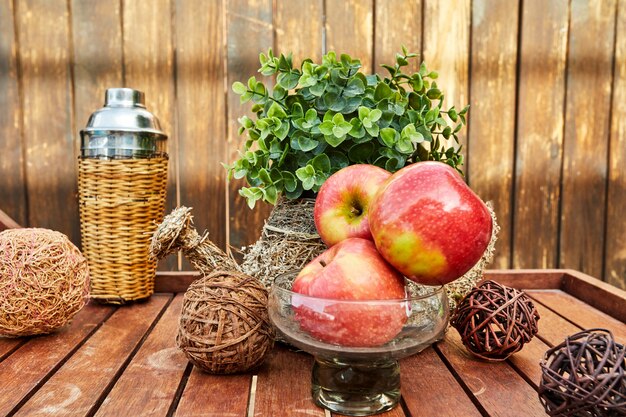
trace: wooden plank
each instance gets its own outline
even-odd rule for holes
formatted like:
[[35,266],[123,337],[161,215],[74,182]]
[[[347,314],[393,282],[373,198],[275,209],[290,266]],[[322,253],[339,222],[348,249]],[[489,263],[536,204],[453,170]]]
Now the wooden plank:
[[182,351],[177,348],[174,343],[177,331],[183,296],[176,296],[117,382],[98,410],[95,416],[119,416],[122,409],[126,415],[143,416],[154,414],[157,409],[165,414],[174,398],[179,384],[188,362]]
[[324,411],[313,403],[311,392],[310,378],[313,362],[313,357],[307,354],[291,351],[281,345],[277,345],[260,368],[258,372],[258,380],[256,390],[256,399],[254,405],[254,417],[267,417],[292,415],[325,416]]
[[609,166],[607,196],[605,254],[604,279],[611,284],[626,290],[626,222],[624,222],[624,214],[626,210],[626,0],[618,0],[618,6],[616,42],[615,48],[611,111]]
[[69,326],[53,334],[30,339],[17,351],[0,364],[0,375],[5,375],[0,381],[0,392],[9,392],[12,394],[0,396],[0,415],[7,415],[17,406],[31,395],[73,352],[84,340],[90,336],[94,329],[110,316],[115,308],[90,303],[80,311]]
[[546,343],[552,346],[557,345],[563,341],[565,337],[581,330],[578,326],[574,325],[563,317],[543,305],[536,296],[546,293],[560,293],[560,291],[552,291],[530,290],[525,292],[533,299],[533,303],[537,309],[540,317],[538,324],[538,337]]
[[523,416],[545,416],[545,412],[538,399],[536,390],[530,385],[506,362],[489,362],[471,356],[462,345],[460,337],[456,331],[448,331],[443,343],[439,343],[436,347],[450,364],[468,390],[484,409],[486,415],[497,416],[518,416],[523,409]]
[[519,2],[512,3],[495,0],[477,0],[472,3],[471,72],[470,88],[472,92],[470,99],[471,126],[469,133],[468,146],[476,152],[469,152],[466,168],[468,182],[473,189],[483,200],[492,202],[501,229],[499,233],[492,268],[510,268],[511,259],[512,219],[511,195],[513,190],[513,170],[515,135],[516,74],[518,37]]
[[455,410],[455,416],[480,416],[481,414],[432,348],[429,348],[417,354],[401,360],[401,386],[402,396],[407,409],[412,417],[428,417],[441,415],[442,410]]
[[[239,97],[232,91],[231,86],[236,80],[246,83],[249,77],[254,76],[260,77],[257,71],[259,67],[258,58],[260,52],[266,52],[273,44],[272,0],[232,0],[227,2],[226,12],[227,24],[227,86],[228,132],[227,163],[232,163],[238,156],[238,152],[242,147],[245,140],[244,136],[239,137],[237,132],[239,127],[237,119],[244,115],[252,116],[250,103],[240,104]],[[243,180],[229,182],[227,203],[228,211],[228,216],[225,220],[227,229],[227,244],[236,249],[252,244],[260,237],[264,221],[270,213],[272,206],[265,204],[258,204],[253,211],[249,209],[245,199],[238,194],[238,190],[246,184]],[[270,79],[263,79],[267,86],[271,85]]]
[[23,338],[12,338],[0,337],[0,362],[2,361],[11,354],[19,347],[27,341]]
[[162,293],[172,293],[185,292],[190,284],[201,277],[200,273],[196,271],[181,271],[179,272],[175,271],[171,272],[165,271],[158,271],[155,280],[155,292]]
[[[79,130],[85,127],[91,113],[104,106],[105,92],[107,88],[123,87],[123,63],[121,11],[121,2],[104,2],[96,0],[71,0],[74,67],[74,109],[76,124],[75,139],[79,141]],[[77,154],[79,154],[80,142],[78,142]]]
[[[423,4],[422,0],[377,0],[375,6],[374,63],[373,72],[387,75],[387,71],[381,68],[381,64],[395,65],[395,53],[401,53],[401,47],[405,45],[409,52],[420,54],[422,49],[422,12]],[[421,57],[409,61],[410,65],[406,67],[405,72],[416,72],[419,68]]]
[[541,378],[542,372],[539,363],[545,353],[551,346],[535,336],[531,341],[523,346],[522,350],[514,354],[507,359],[508,363],[512,365],[518,372],[525,377],[526,381],[536,389],[538,388]]
[[179,162],[179,175],[181,204],[194,208],[194,222],[199,231],[207,230],[212,241],[224,250],[226,246],[226,205],[224,197],[226,192],[226,172],[220,163],[226,161],[226,116],[224,88],[225,69],[224,28],[224,1],[207,2],[200,0],[187,1],[177,0],[176,5],[175,22],[177,55],[176,56],[176,68]]
[[252,376],[246,374],[224,375],[214,375],[203,372],[194,367],[185,387],[179,404],[174,415],[182,417],[190,416],[203,417],[242,417],[247,416],[248,400]]
[[595,308],[623,322],[626,322],[626,291],[619,289],[580,272],[576,271],[568,270],[564,276],[563,285],[563,290],[576,298],[589,304]]
[[[605,328],[611,331],[616,338],[622,343],[626,343],[626,324],[600,311],[568,294],[561,292],[534,292],[529,293],[534,299],[578,326],[582,329],[597,328]],[[574,330],[567,335],[575,333]]]
[[[444,107],[448,108],[453,105],[459,110],[470,103],[469,90],[469,59],[471,8],[470,0],[425,0],[423,20],[423,58],[430,70],[434,70],[439,73],[439,77],[436,81],[438,86],[445,93]],[[463,149],[462,154],[467,160],[467,143],[466,130],[459,132],[459,140]]]
[[[2,54],[0,61],[0,106],[0,156],[0,176],[3,180],[0,185],[0,209],[4,210],[22,224],[26,224],[27,218],[27,210],[25,189],[24,166],[22,133],[23,127],[21,123],[22,117],[18,75],[17,40],[15,36],[14,13],[14,2],[10,0],[1,0],[0,5],[0,25],[3,29],[0,39],[0,50]],[[0,230],[2,230],[2,217],[0,212]]]
[[117,310],[83,346],[48,380],[44,386],[19,409],[16,416],[29,416],[39,414],[53,414],[57,416],[86,415],[95,411],[99,404],[101,396],[105,395],[120,373],[144,336],[167,303],[171,298],[167,296],[153,296],[147,302],[134,304]]
[[326,51],[334,51],[338,54],[345,53],[361,60],[362,66],[361,71],[367,74],[375,72],[372,65],[373,39],[374,35],[373,18],[373,0],[346,0],[342,1],[326,1]]
[[[133,1],[123,2],[122,18],[123,28],[124,80],[125,86],[143,91],[145,95],[147,109],[157,117],[163,130],[168,136],[167,144],[169,157],[166,207],[164,211],[169,212],[178,205],[177,169],[178,159],[178,139],[176,128],[175,113],[174,48],[172,42],[172,26],[171,21],[172,11],[171,0],[156,0],[154,1]],[[178,261],[176,257],[169,257],[160,263],[159,269],[178,270]]]
[[520,289],[561,289],[564,271],[556,269],[545,269],[535,270],[522,269],[518,270],[489,270],[485,271],[484,278],[496,281],[501,284]]
[[603,273],[604,228],[597,226],[603,224],[605,213],[607,170],[607,154],[609,147],[609,125],[612,65],[614,45],[616,2],[610,0],[599,2],[592,0],[578,0],[571,3],[567,81],[565,132],[563,147],[563,170],[561,204],[562,208],[560,234],[561,248],[558,266],[572,268],[600,278]]
[[517,142],[516,151],[512,262],[513,268],[546,268],[555,267],[557,262],[558,218],[564,118],[563,114],[569,5],[567,0],[558,0],[547,2],[539,0],[524,1],[521,32],[521,55],[517,123]]
[[23,134],[25,150],[25,173],[28,197],[28,226],[55,229],[65,234],[75,243],[79,243],[79,223],[78,219],[76,162],[74,158],[76,143],[75,139],[71,87],[69,10],[65,0],[27,0],[16,2],[16,20],[23,93]]
[[5,211],[0,210],[0,231],[4,230],[9,229],[19,228],[21,226],[4,212]]
[[276,53],[293,53],[294,66],[299,66],[303,59],[310,58],[315,62],[321,63],[323,48],[323,19],[324,9],[323,0],[293,0],[286,2],[275,2],[275,44],[277,49]]

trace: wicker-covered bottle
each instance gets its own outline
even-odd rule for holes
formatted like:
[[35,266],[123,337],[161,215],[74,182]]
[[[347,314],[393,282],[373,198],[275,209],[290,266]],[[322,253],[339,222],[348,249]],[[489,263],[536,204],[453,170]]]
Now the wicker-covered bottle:
[[165,151],[167,137],[161,129],[157,118],[145,109],[143,92],[127,88],[113,88],[106,91],[105,106],[92,114],[86,126],[81,132],[81,155],[78,162],[79,172],[79,198],[82,250],[88,261],[91,277],[91,297],[102,302],[119,304],[149,297],[153,292],[157,261],[149,257],[150,236],[164,216],[168,165],[168,157]]

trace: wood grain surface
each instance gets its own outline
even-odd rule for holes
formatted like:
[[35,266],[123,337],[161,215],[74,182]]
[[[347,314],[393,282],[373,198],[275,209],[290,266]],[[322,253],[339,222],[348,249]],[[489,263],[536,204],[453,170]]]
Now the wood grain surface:
[[225,53],[224,1],[208,1],[176,1],[175,31],[177,55],[176,60],[177,115],[178,119],[177,129],[179,164],[180,204],[193,208],[194,223],[199,232],[207,230],[212,241],[221,248],[226,249],[226,224],[228,220],[226,210],[226,172],[220,163],[226,160],[227,141],[226,132],[226,102],[224,93]]
[[99,407],[102,395],[117,378],[119,371],[124,369],[125,365],[144,336],[166,304],[172,299],[168,296],[154,296],[147,302],[118,309],[79,350],[66,361],[63,365],[19,410],[15,415],[22,416],[30,416],[40,414],[53,414],[57,416],[86,415]]
[[353,58],[361,58],[362,70],[366,75],[373,72],[372,53],[373,49],[374,13],[374,0],[346,0],[342,1],[326,1],[326,51],[336,51],[337,55],[345,52]]
[[14,20],[15,15],[14,4],[13,0],[1,0],[0,5],[0,25],[3,29],[3,33],[0,37],[0,50],[3,54],[0,60],[0,92],[0,139],[0,176],[3,180],[3,184],[0,188],[0,208],[21,224],[27,224],[27,215],[26,193],[24,171],[24,152],[22,116],[22,103],[20,95],[17,52],[18,48]]
[[466,174],[469,184],[482,199],[493,204],[500,230],[496,244],[495,256],[492,266],[496,268],[509,268],[511,263],[511,242],[513,174],[515,137],[516,73],[517,69],[519,2],[503,2],[496,0],[475,0],[472,4],[472,13],[471,76],[470,89],[472,93],[470,102],[471,122],[468,144],[470,148],[466,168]]
[[550,1],[530,0],[524,2],[521,31],[520,72],[517,114],[517,131],[515,177],[512,268],[556,268],[558,255],[559,207],[564,119],[566,65],[569,3],[563,0]]
[[[246,114],[251,116],[251,103],[240,104],[239,96],[232,91],[231,86],[236,81],[246,83],[250,76],[255,76],[269,87],[272,79],[262,77],[257,71],[260,65],[258,59],[260,52],[266,52],[274,43],[273,8],[271,0],[232,0],[227,3],[226,12],[227,38],[226,36],[227,58],[227,130],[228,144],[225,163],[230,164],[238,157],[238,152],[247,138],[238,135],[239,126],[237,119]],[[271,206],[258,202],[254,210],[249,209],[245,199],[237,193],[241,187],[246,185],[243,180],[234,180],[229,182],[227,203],[228,217],[226,222],[227,244],[236,249],[254,243],[259,238],[264,221],[271,211]]]
[[[272,46],[276,52],[293,52],[296,66],[305,57],[318,58],[331,48],[361,58],[366,73],[386,71],[378,66],[392,60],[403,44],[440,73],[438,83],[446,94],[445,106],[471,104],[468,125],[461,136],[466,162],[464,168],[471,187],[484,199],[493,201],[501,229],[492,268],[575,268],[626,289],[626,226],[622,216],[626,208],[626,131],[625,0],[496,1],[492,0],[290,0],[153,0],[103,2],[92,0],[0,0],[0,136],[0,207],[21,225],[59,230],[80,245],[75,156],[79,153],[79,130],[86,124],[87,116],[102,105],[105,88],[125,86],[145,91],[148,109],[160,119],[167,134],[170,157],[167,212],[180,203],[194,207],[196,225],[221,247],[238,249],[255,242],[272,207],[261,203],[252,211],[238,192],[244,181],[227,182],[222,163],[233,163],[246,138],[237,136],[237,118],[251,111],[231,90],[231,83],[258,76],[258,54]],[[161,271],[190,270],[191,266],[174,255],[158,266]]]
[[605,223],[606,235],[605,241],[606,251],[603,257],[605,264],[603,274],[605,280],[611,284],[626,290],[626,223],[623,216],[626,211],[626,1],[619,0],[617,8],[616,41],[615,47],[611,113],[610,144],[608,162],[608,171],[607,203]]
[[567,83],[563,153],[560,242],[568,242],[560,249],[559,266],[582,270],[593,276],[601,276],[603,272],[604,228],[600,226],[605,218],[607,170],[607,154],[609,147],[609,121],[611,101],[612,63],[614,48],[614,36],[604,36],[615,32],[616,1],[601,1],[572,1],[569,34],[569,47],[567,69]]
[[72,102],[72,87],[70,59],[70,35],[68,2],[61,0],[27,0],[16,2],[16,20],[23,103],[23,132],[25,156],[24,166],[28,199],[28,225],[54,229],[66,234],[74,243],[79,241],[78,207],[76,198],[77,182],[75,157],[76,148]]

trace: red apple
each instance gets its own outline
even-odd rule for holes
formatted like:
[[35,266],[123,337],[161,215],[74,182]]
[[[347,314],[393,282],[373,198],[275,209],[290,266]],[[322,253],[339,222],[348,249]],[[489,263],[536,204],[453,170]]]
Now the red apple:
[[483,202],[466,184],[460,174],[451,167],[441,162],[428,161],[412,164],[396,172],[380,189],[370,206],[369,223],[377,249],[386,260],[408,278],[426,285],[446,284],[460,277],[479,261],[489,243],[492,231],[492,220],[489,210]]
[[374,165],[358,164],[341,169],[329,177],[320,188],[314,208],[314,222],[321,238],[329,247],[349,237],[357,237],[372,240],[368,220],[369,205],[382,183],[390,177],[391,173]]
[[[372,241],[359,238],[348,238],[328,249],[305,266],[294,281],[292,291],[306,296],[293,296],[292,301],[296,312],[295,316],[302,328],[313,336],[325,342],[344,346],[359,347],[368,347],[381,345],[393,339],[401,330],[407,319],[406,305],[398,299],[405,298],[404,278],[381,257]],[[397,300],[393,301],[352,302],[361,300]]]

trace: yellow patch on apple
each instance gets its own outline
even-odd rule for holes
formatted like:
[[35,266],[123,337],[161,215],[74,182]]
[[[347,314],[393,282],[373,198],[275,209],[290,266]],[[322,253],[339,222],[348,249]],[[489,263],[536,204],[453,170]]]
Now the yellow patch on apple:
[[399,264],[405,265],[409,276],[421,276],[426,275],[431,276],[435,276],[443,272],[447,265],[445,257],[439,250],[425,247],[421,238],[414,233],[408,232],[405,232],[391,239],[391,244],[388,252],[391,258]]

